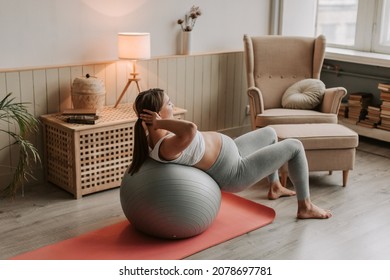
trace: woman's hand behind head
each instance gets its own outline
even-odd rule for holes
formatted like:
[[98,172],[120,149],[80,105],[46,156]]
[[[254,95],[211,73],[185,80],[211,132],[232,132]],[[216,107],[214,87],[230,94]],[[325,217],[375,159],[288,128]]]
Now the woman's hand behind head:
[[144,108],[143,113],[140,114],[140,118],[144,121],[146,125],[151,126],[156,126],[156,121],[161,119],[160,115],[156,112],[150,111],[152,110],[145,109]]

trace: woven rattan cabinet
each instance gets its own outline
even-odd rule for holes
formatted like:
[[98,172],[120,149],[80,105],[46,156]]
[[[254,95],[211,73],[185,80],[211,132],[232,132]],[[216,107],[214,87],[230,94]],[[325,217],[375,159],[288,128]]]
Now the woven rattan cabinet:
[[[92,125],[66,123],[66,117],[59,113],[40,116],[43,125],[46,180],[73,194],[76,199],[84,195],[120,186],[123,175],[132,160],[133,146],[133,127],[137,118],[132,108],[132,104],[121,104],[117,108],[109,107],[104,107],[96,124]],[[183,118],[186,110],[175,107],[175,118]]]

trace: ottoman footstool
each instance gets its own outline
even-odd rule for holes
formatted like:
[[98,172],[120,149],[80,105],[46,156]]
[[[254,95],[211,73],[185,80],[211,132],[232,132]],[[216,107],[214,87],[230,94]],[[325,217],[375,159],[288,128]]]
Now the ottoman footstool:
[[[280,141],[290,138],[294,138],[300,140],[304,147],[309,167],[309,171],[328,171],[330,172],[340,170],[343,172],[343,180],[342,185],[346,186],[348,178],[349,170],[352,170],[354,166],[356,149],[358,145],[358,134],[347,127],[337,124],[326,123],[322,124],[315,123],[311,124],[297,124],[275,125],[269,125],[274,128]],[[286,164],[281,170],[281,182],[285,185],[287,180],[288,172]]]

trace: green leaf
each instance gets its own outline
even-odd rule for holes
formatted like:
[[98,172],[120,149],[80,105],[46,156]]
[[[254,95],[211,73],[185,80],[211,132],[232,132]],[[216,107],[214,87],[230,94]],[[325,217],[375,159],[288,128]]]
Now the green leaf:
[[14,196],[22,184],[30,178],[34,178],[31,172],[36,163],[40,164],[41,162],[40,156],[37,150],[31,142],[29,142],[27,138],[28,134],[33,132],[38,131],[39,123],[38,119],[30,113],[28,111],[26,107],[27,103],[18,102],[12,97],[12,93],[8,93],[0,102],[0,122],[2,121],[8,124],[8,130],[4,129],[0,129],[0,133],[7,133],[14,141],[10,144],[0,148],[0,150],[7,148],[14,145],[18,146],[19,155],[17,164],[15,168],[13,168],[13,174],[11,182],[1,191],[1,196]]

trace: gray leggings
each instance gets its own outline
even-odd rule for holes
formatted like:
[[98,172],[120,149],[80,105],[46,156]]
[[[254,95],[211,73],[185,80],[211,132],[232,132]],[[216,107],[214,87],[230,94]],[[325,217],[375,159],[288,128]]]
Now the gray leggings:
[[270,183],[279,180],[278,174],[278,170],[284,163],[288,162],[289,177],[294,185],[297,195],[298,200],[302,200],[309,197],[309,175],[308,166],[303,145],[299,140],[293,139],[288,139],[278,142],[276,133],[270,126],[265,128],[257,129],[250,132],[239,137],[234,140],[227,136],[222,134],[222,146],[220,154],[218,158],[212,167],[206,171],[218,184],[222,191],[231,192],[239,192],[249,187],[258,182],[267,176]]

